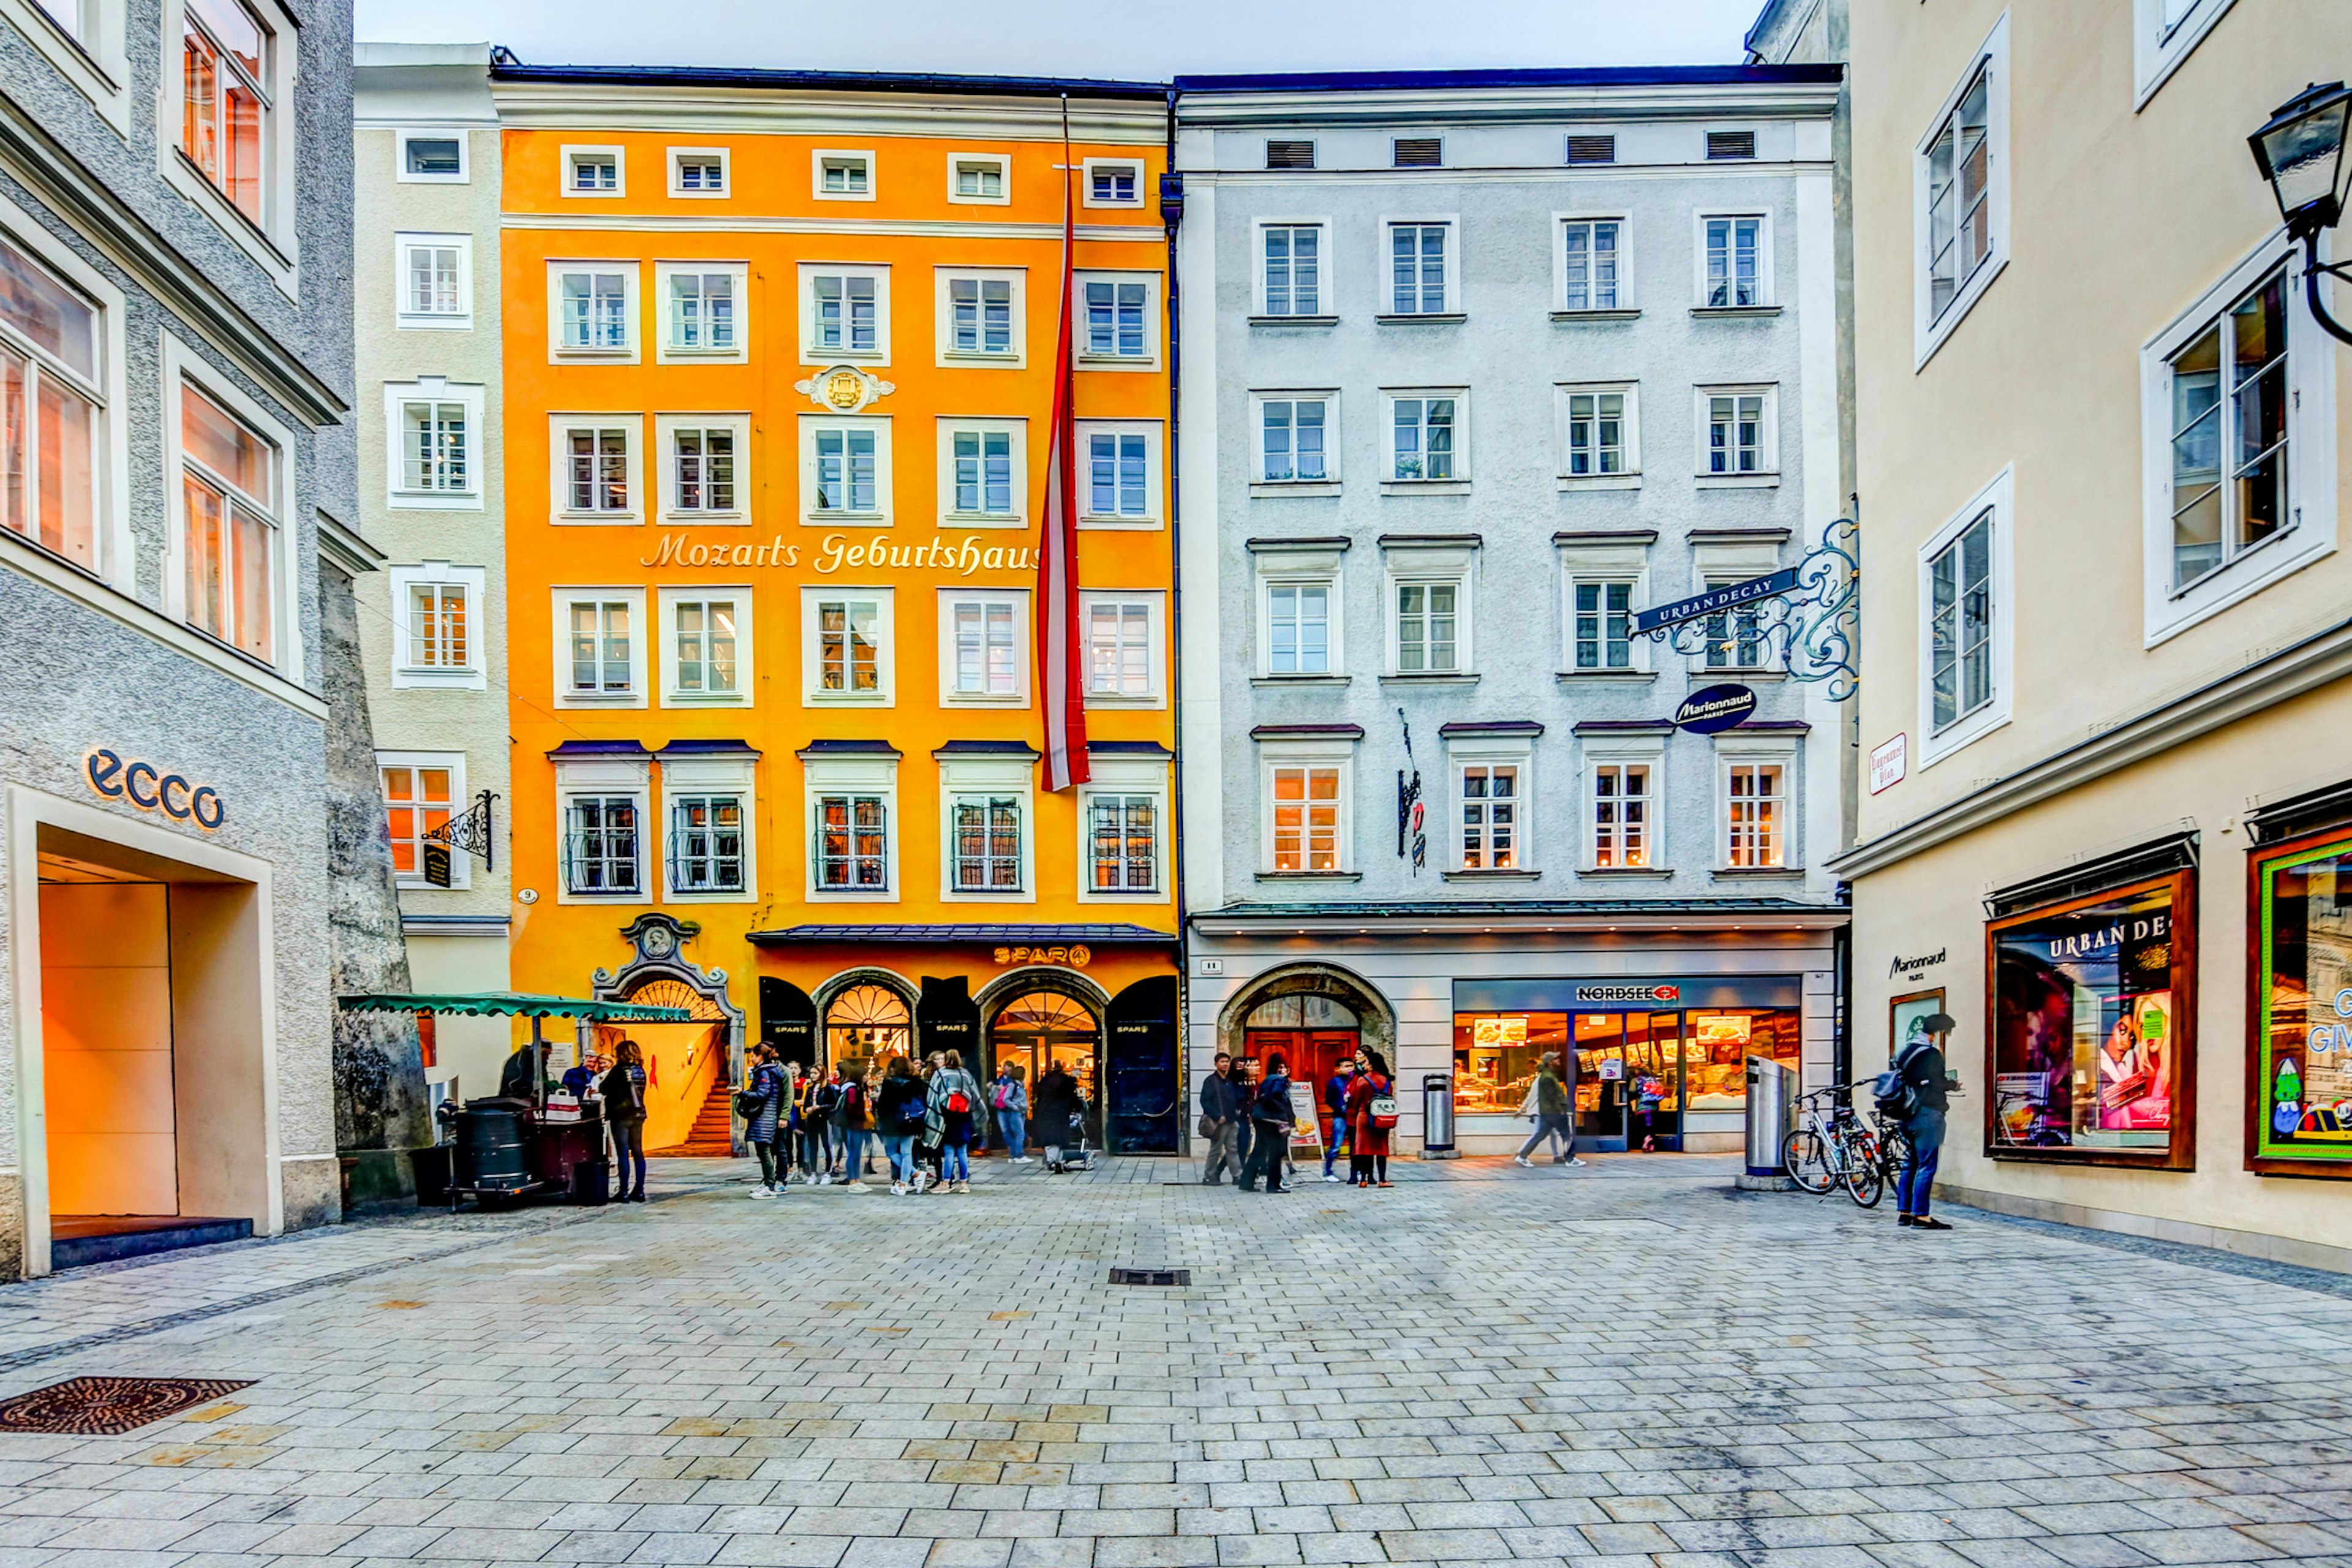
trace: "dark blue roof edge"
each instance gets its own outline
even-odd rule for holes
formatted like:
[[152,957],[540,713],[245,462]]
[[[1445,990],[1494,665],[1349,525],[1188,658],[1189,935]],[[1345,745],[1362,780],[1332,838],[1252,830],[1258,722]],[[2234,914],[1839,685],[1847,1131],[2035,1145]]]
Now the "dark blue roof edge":
[[1294,73],[1251,75],[1180,75],[1173,79],[1178,93],[1381,90],[1480,88],[1833,84],[1843,79],[1843,66],[1832,64],[1562,68],[1549,68]]
[[494,81],[575,83],[617,86],[816,89],[1050,97],[1063,95],[1163,101],[1170,91],[1168,83],[1135,80],[921,73],[872,72],[750,68],[529,65],[520,63],[494,64],[489,74]]
[[565,741],[545,753],[550,758],[572,758],[590,756],[647,756],[652,754],[640,742],[634,740],[575,740]]
[[1138,754],[1165,756],[1172,756],[1172,752],[1164,744],[1157,741],[1098,741],[1090,739],[1087,745],[1087,752],[1108,754]]
[[755,757],[761,754],[759,749],[740,739],[672,739],[659,748],[656,754],[746,755]]
[[1025,756],[1034,760],[1043,754],[1025,741],[1011,740],[950,740],[943,742],[933,751],[934,757],[960,755]]

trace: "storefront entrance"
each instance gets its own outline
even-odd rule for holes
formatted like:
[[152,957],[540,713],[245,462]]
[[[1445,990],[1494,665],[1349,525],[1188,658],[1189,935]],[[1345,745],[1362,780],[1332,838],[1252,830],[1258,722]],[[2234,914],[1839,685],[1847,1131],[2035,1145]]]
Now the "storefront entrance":
[[906,1000],[892,989],[876,983],[854,984],[836,994],[826,1007],[824,1019],[825,1058],[816,1068],[841,1067],[845,1074],[877,1076],[893,1056],[912,1056],[912,1015]]
[[1073,1078],[1086,1104],[1086,1133],[1090,1147],[1102,1148],[1103,1113],[1099,1061],[1101,1029],[1097,1018],[1082,1002],[1057,991],[1037,990],[1016,996],[1001,1007],[989,1026],[985,1076],[992,1078],[1001,1065],[1009,1063],[1018,1068],[1030,1099],[1034,1121],[1039,1085],[1044,1075],[1057,1068]]
[[1343,1060],[1351,1059],[1363,1047],[1360,1019],[1345,1004],[1325,995],[1295,994],[1275,998],[1256,1005],[1244,1020],[1242,1054],[1236,1069],[1252,1084],[1262,1080],[1270,1057],[1278,1054],[1285,1059],[1292,1081],[1310,1086],[1320,1116],[1323,1087]]

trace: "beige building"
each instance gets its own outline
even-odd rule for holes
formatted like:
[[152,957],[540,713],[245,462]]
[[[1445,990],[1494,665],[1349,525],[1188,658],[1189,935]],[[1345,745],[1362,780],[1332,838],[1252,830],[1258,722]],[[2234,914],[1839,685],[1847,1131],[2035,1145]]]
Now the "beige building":
[[1853,223],[1864,608],[1860,842],[1837,865],[1854,886],[1856,1074],[1935,1012],[1950,1015],[1949,1058],[1959,1076],[1937,1192],[1990,1208],[2352,1269],[2352,566],[2338,552],[2346,354],[2305,305],[2304,268],[2246,139],[2311,79],[2352,67],[2352,7],[2308,1],[2071,0],[2066,4],[1852,6]]
[[[415,989],[433,993],[507,989],[512,922],[529,910],[512,903],[506,829],[509,786],[504,585],[504,500],[500,444],[499,135],[488,83],[489,47],[360,44],[355,51],[356,318],[360,510],[367,534],[388,557],[362,588],[361,624],[383,793]],[[441,1017],[427,1050],[426,1079],[441,1094],[491,1094],[509,1043],[507,1019]],[[436,885],[442,849],[446,849],[447,886]],[[458,842],[436,846],[427,837],[441,830]]]

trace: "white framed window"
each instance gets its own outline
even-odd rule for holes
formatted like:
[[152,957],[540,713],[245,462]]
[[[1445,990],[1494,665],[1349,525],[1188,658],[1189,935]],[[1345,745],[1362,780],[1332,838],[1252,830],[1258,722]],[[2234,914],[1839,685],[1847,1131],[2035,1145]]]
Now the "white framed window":
[[1340,551],[1327,544],[1296,548],[1254,547],[1260,659],[1257,673],[1261,678],[1320,679],[1344,675]]
[[1026,420],[942,417],[938,421],[940,518],[943,522],[972,527],[1011,527],[1026,521],[1028,494]]
[[1527,837],[1534,818],[1527,805],[1531,795],[1531,753],[1523,741],[1496,747],[1469,738],[1449,744],[1454,808],[1450,847],[1452,868],[1467,872],[1511,872],[1527,870],[1531,848]]
[[1965,68],[1916,147],[1914,161],[1915,233],[1916,245],[1915,348],[1916,363],[1923,364],[2003,268],[2009,254],[2008,15],[2004,11]]
[[472,325],[471,237],[467,235],[404,233],[394,235],[394,267],[397,292],[395,323],[398,328],[415,330],[468,330]]
[[1700,434],[1697,469],[1701,487],[1778,483],[1777,387],[1767,385],[1700,387],[1696,390],[1698,427]]
[[455,128],[402,128],[395,132],[395,182],[400,183],[441,184],[470,184],[468,136],[465,130]]
[[120,0],[0,0],[0,12],[99,112],[119,135],[129,136],[131,75],[125,48],[129,7]]
[[430,561],[412,565],[394,565],[386,569],[393,637],[392,685],[396,689],[487,689],[483,647],[489,630],[481,623],[486,590],[486,568],[456,566],[448,562]]
[[895,702],[894,595],[890,589],[825,586],[802,588],[801,609],[803,706],[894,706]]
[[681,902],[750,902],[758,896],[755,833],[755,757],[746,752],[716,750],[681,754],[667,748],[659,756],[665,801],[664,847],[666,898]]
[[887,526],[892,521],[892,459],[891,424],[887,418],[801,416],[803,515],[811,522]]
[[388,468],[387,505],[395,510],[479,510],[483,505],[480,468],[484,389],[478,384],[454,384],[437,376],[385,386]]
[[644,589],[632,587],[553,588],[555,701],[559,707],[648,707]]
[[1259,313],[1269,318],[1327,318],[1336,314],[1335,296],[1331,291],[1327,243],[1328,221],[1317,220],[1258,223]]
[[1569,668],[1577,672],[1634,671],[1640,668],[1631,630],[1631,615],[1636,604],[1638,579],[1626,577],[1588,576],[1572,576],[1568,588],[1570,607]]
[[1076,820],[1077,898],[1085,901],[1167,902],[1170,895],[1166,872],[1171,771],[1166,756],[1125,755],[1098,749],[1089,754],[1089,782],[1080,787]]
[[645,889],[643,820],[646,805],[643,795],[582,791],[564,793],[562,861],[565,893],[574,899],[637,898]]
[[1559,287],[1555,309],[1569,312],[1618,311],[1632,299],[1627,268],[1626,223],[1621,216],[1584,217],[1562,217],[1559,223],[1559,243],[1556,255]]
[[883,364],[889,362],[889,268],[882,267],[804,263],[799,268],[803,357],[815,364],[842,361]]
[[739,262],[658,262],[655,267],[659,313],[658,357],[661,362],[704,361],[746,362],[749,356],[748,266]]
[[1588,747],[1585,774],[1587,867],[1597,871],[1656,869],[1663,862],[1663,751],[1657,748],[1636,752],[1595,752]]
[[[377,752],[376,758],[381,800],[388,830],[395,883],[404,889],[430,887],[425,877],[424,850],[429,836],[443,832],[467,798],[463,752]],[[470,855],[453,847],[449,855],[451,891],[470,887]]]
[[715,147],[673,147],[668,150],[670,193],[673,196],[703,199],[722,199],[732,193],[730,150]]
[[2334,549],[2336,509],[2334,486],[2312,479],[2334,472],[2336,348],[2305,305],[2304,261],[2284,237],[2274,235],[2142,348],[2146,507],[2145,634],[2149,647],[2228,607]]
[[1697,217],[1698,309],[1729,310],[1769,309],[1777,303],[1773,289],[1770,221],[1768,215],[1700,213]]
[[1727,870],[1779,869],[1789,863],[1792,758],[1786,754],[1757,755],[1727,751],[1718,753],[1717,765],[1719,832],[1717,865]]
[[1311,392],[1266,392],[1252,394],[1257,461],[1253,484],[1296,486],[1328,486],[1339,481],[1339,392],[1327,390]]
[[266,420],[255,405],[221,381],[196,382],[184,372],[176,384],[178,497],[184,617],[194,628],[264,664],[277,664],[277,630],[287,620],[282,510],[289,496],[284,464],[289,443],[285,431]]
[[640,415],[560,414],[550,416],[552,493],[555,500],[554,522],[635,524],[644,520]]
[[1101,591],[1082,591],[1079,609],[1087,655],[1086,705],[1091,708],[1165,706],[1165,595],[1158,592]]
[[812,151],[813,195],[821,200],[869,202],[875,199],[874,154],[870,150],[819,149]]
[[949,202],[958,205],[1009,205],[1011,200],[1010,159],[1006,155],[952,151],[947,157]]
[[562,196],[579,198],[605,198],[625,196],[625,150],[616,145],[590,146],[564,144],[560,149]]
[[1083,205],[1089,207],[1132,208],[1143,205],[1145,174],[1142,163],[1130,160],[1088,158],[1082,161]]
[[1389,470],[1384,482],[1405,486],[1466,482],[1468,479],[1465,388],[1384,391],[1388,412]]
[[1460,313],[1458,237],[1456,219],[1446,217],[1419,219],[1390,218],[1383,222],[1382,316],[1442,316]]
[[1399,675],[1460,674],[1465,663],[1464,584],[1457,580],[1397,581],[1391,585],[1392,670]]
[[1025,268],[981,269],[942,268],[936,269],[939,364],[980,363],[1017,367],[1026,363],[1025,307]]
[[294,170],[297,158],[296,72],[298,27],[276,0],[166,0],[163,12],[167,41],[178,44],[178,61],[163,72],[159,150],[165,178],[207,210],[281,288],[292,292],[295,257]]
[[1641,471],[1637,395],[1634,383],[1562,384],[1555,388],[1559,437],[1559,479],[1596,487],[1611,487],[1638,479]]
[[1918,691],[1921,767],[1929,766],[2007,721],[2010,715],[2012,606],[2011,523],[2012,475],[2006,469],[1925,542],[1919,553],[1917,617],[1919,631]]
[[[1764,636],[1759,607],[1752,604],[1717,612],[1706,618],[1705,651],[1702,656],[1703,666],[1709,670],[1740,671],[1764,668],[1769,647]],[[1705,584],[1706,592],[1733,586],[1744,577],[1709,577]]]
[[940,692],[942,704],[1026,707],[1029,694],[1031,647],[1029,595],[1024,591],[940,589],[939,598]]
[[940,759],[942,821],[941,893],[947,899],[987,898],[1010,901],[1030,901],[1034,896],[1034,847],[1031,833],[1034,764],[1034,755],[1020,758],[943,755]]
[[751,589],[747,586],[696,586],[660,589],[658,599],[663,705],[667,706],[749,705],[753,690]]
[[552,261],[548,263],[551,360],[590,359],[635,363],[638,356],[638,262]]
[[1343,874],[1352,871],[1350,804],[1351,760],[1342,756],[1284,755],[1278,751],[1263,761],[1265,871],[1278,875]]
[[1080,271],[1076,274],[1074,304],[1078,364],[1088,369],[1156,369],[1160,358],[1161,317],[1160,276],[1154,272]]
[[8,241],[0,241],[0,392],[7,406],[5,426],[0,427],[0,526],[94,575],[102,570],[107,531],[102,499],[112,489],[106,384],[120,374],[111,362],[115,342],[102,310]]
[[880,751],[829,754],[808,750],[802,753],[811,841],[808,860],[808,897],[816,901],[897,901],[898,886],[898,757]]
[[2235,0],[2134,0],[2135,110],[2143,107],[2232,5]]
[[744,414],[659,415],[656,421],[662,485],[660,502],[664,515],[682,521],[717,523],[748,521],[750,416]]
[[1075,424],[1080,466],[1077,476],[1080,527],[1159,528],[1164,521],[1163,427],[1161,422],[1078,420]]

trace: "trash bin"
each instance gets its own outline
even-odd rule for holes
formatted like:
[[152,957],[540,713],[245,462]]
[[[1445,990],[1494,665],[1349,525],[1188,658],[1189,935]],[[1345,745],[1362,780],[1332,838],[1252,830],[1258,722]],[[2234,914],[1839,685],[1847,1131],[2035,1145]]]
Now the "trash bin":
[[1773,1059],[1751,1055],[1746,1059],[1746,1169],[1750,1176],[1784,1175],[1783,1150],[1791,1123],[1796,1076],[1791,1068]]
[[1451,1159],[1459,1157],[1454,1142],[1454,1121],[1452,1077],[1450,1073],[1424,1074],[1423,1088],[1424,1129],[1423,1159]]

